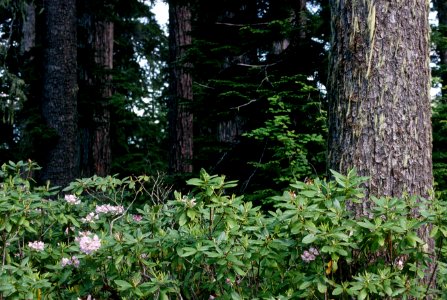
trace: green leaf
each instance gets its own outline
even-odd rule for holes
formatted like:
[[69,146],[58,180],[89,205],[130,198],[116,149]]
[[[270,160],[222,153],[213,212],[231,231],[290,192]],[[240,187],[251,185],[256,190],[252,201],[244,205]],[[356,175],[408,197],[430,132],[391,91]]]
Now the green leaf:
[[358,225],[364,228],[368,229],[373,230],[375,229],[375,225],[370,222],[371,221],[366,220],[363,222],[357,222]]
[[194,209],[188,209],[186,212],[187,216],[192,220],[194,220],[196,216],[197,213],[196,212]]
[[74,226],[79,228],[80,227],[80,223],[71,215],[67,215],[67,219],[69,219]]
[[193,255],[197,253],[197,250],[195,248],[189,247],[185,247],[181,249],[184,251],[180,254],[181,253],[178,253],[180,257],[185,257]]
[[238,259],[237,258],[235,255],[231,254],[229,255],[228,255],[227,259],[235,265],[242,266],[244,266],[243,262]]
[[188,180],[185,182],[189,185],[198,186],[202,186],[204,183],[205,182],[198,178],[193,178]]
[[432,238],[435,237],[438,231],[439,227],[437,225],[433,225],[432,229],[430,233],[430,237]]
[[359,300],[364,300],[367,296],[367,291],[364,289],[362,289],[359,294],[358,297]]
[[115,284],[118,286],[118,290],[123,291],[127,290],[128,289],[132,288],[132,286],[129,282],[122,280],[114,280]]
[[422,239],[421,239],[414,233],[409,233],[406,238],[407,238],[407,239],[413,247],[415,247],[417,243],[422,244],[424,243]]
[[187,222],[187,217],[185,212],[184,212],[180,215],[179,220],[179,224],[180,226],[184,226]]
[[343,293],[343,289],[340,285],[339,287],[335,288],[332,293],[332,295],[336,296],[341,294]]
[[302,239],[302,243],[307,244],[309,244],[315,241],[317,238],[314,234],[310,233],[312,234],[309,234]]
[[317,284],[317,288],[320,293],[325,293],[327,290],[327,286],[322,282],[318,282]]
[[239,275],[241,276],[245,276],[246,274],[246,272],[241,269],[241,268],[236,265],[233,265],[232,267],[235,272]]
[[204,252],[208,257],[212,258],[223,257],[223,254],[215,252],[210,252],[206,251]]
[[311,281],[306,281],[302,283],[299,287],[300,290],[304,290],[308,288],[311,284]]
[[163,300],[169,300],[169,298],[166,293],[167,292],[161,291],[160,294],[160,299]]
[[307,190],[303,190],[305,191],[301,191],[299,194],[304,196],[308,198],[312,198],[316,196],[317,192],[315,191]]

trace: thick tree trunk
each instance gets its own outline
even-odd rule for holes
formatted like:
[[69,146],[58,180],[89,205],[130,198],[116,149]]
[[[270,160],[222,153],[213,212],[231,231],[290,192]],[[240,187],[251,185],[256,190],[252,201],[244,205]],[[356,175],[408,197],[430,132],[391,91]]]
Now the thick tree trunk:
[[93,46],[95,55],[95,63],[102,71],[96,79],[96,85],[99,89],[100,99],[95,107],[93,118],[93,123],[94,127],[92,131],[92,150],[93,166],[95,174],[99,176],[104,176],[109,175],[111,164],[110,125],[110,117],[109,102],[112,95],[111,76],[107,71],[113,70],[113,55],[114,27],[112,22],[98,21],[95,24],[95,34]]
[[111,163],[110,118],[109,102],[112,95],[112,88],[111,84],[112,78],[110,72],[113,67],[113,53],[114,27],[113,23],[103,20],[98,13],[94,11],[94,5],[90,2],[86,0],[79,2],[79,8],[81,12],[79,22],[80,30],[79,35],[80,55],[79,53],[80,69],[80,90],[81,98],[79,111],[81,116],[80,122],[81,142],[81,172],[82,176],[90,176],[94,175],[105,176],[110,173]]
[[77,69],[76,56],[77,52],[76,29],[76,11],[75,0],[44,0],[45,27],[44,40],[44,57],[42,107],[43,116],[47,124],[57,135],[57,139],[54,144],[48,146],[48,155],[42,173],[42,179],[51,181],[53,185],[65,186],[76,177],[78,173],[77,150]]
[[371,177],[368,186],[369,193],[375,195],[400,196],[405,192],[426,197],[432,188],[431,137],[431,126],[429,48],[428,7],[426,1],[414,0],[411,4],[400,2],[384,1],[354,1],[349,5],[342,5],[343,1],[332,1],[332,5],[334,37],[332,47],[329,86],[330,108],[329,167],[344,172],[355,166],[360,174]]
[[[424,0],[398,1],[379,0],[373,1],[341,1],[331,0],[333,38],[328,85],[330,106],[329,111],[329,168],[345,173],[350,168],[355,167],[360,175],[370,177],[366,187],[367,195],[401,197],[404,193],[428,198],[433,186],[430,88],[428,2]],[[357,214],[367,214],[369,207],[368,196],[361,207],[356,207]],[[433,251],[433,241],[429,239],[427,227],[420,234]]]
[[171,143],[170,148],[169,168],[171,173],[187,173],[192,172],[193,168],[192,160],[193,158],[193,123],[192,102],[193,98],[192,87],[192,77],[189,69],[191,67],[185,60],[185,54],[187,49],[191,44],[191,12],[189,4],[179,1],[173,1],[169,7],[169,22],[170,50],[171,78],[170,82],[171,94],[169,113],[170,139]]
[[[442,38],[445,38],[447,35],[447,0],[433,0],[434,9],[437,11],[438,24],[440,33]],[[447,78],[447,46],[443,42],[436,45],[440,61],[441,71],[441,80],[443,88],[442,94],[444,95],[446,94]],[[442,97],[445,99],[447,97]]]

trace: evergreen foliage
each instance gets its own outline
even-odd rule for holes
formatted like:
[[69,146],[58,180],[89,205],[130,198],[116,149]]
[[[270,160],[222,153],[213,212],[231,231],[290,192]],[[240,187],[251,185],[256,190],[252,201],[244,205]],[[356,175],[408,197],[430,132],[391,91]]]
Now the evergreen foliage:
[[[204,167],[239,179],[242,183],[240,189],[247,194],[272,195],[275,188],[284,187],[283,183],[294,178],[302,179],[324,173],[325,123],[325,107],[324,96],[319,89],[326,73],[322,69],[326,54],[322,32],[328,31],[327,23],[305,9],[297,13],[292,3],[283,1],[273,3],[242,1],[225,1],[210,9],[211,4],[202,0],[196,9],[196,17],[193,33],[193,46],[190,52],[190,60],[194,66],[194,91],[196,135],[195,146],[195,168]],[[319,21],[305,26],[298,23],[299,16],[305,16],[306,22]],[[304,37],[299,36],[299,32],[305,32]],[[315,33],[320,39],[312,39]]]
[[[186,181],[190,189],[187,193],[175,192],[172,198],[153,196],[158,184],[145,175],[120,178],[115,176],[83,178],[71,183],[65,190],[68,194],[54,201],[45,200],[58,192],[50,186],[36,186],[30,176],[38,166],[31,161],[4,164],[0,171],[0,229],[2,233],[2,260],[0,264],[0,296],[14,299],[54,298],[61,299],[85,298],[110,299],[326,299],[440,298],[446,297],[446,239],[447,225],[444,216],[447,208],[444,201],[409,198],[373,198],[372,215],[355,218],[347,207],[351,201],[360,201],[364,196],[360,185],[367,179],[357,176],[353,169],[346,176],[333,171],[334,180],[294,181],[282,195],[274,197],[273,209],[267,211],[231,191],[237,187],[237,182],[218,175],[210,175],[202,169],[199,177]],[[426,250],[427,246],[416,234],[425,224],[432,224],[431,235],[439,246],[435,260]],[[437,267],[432,275],[434,286],[425,285],[420,281],[429,262],[434,262]],[[412,214],[416,208],[419,213],[418,219]]]

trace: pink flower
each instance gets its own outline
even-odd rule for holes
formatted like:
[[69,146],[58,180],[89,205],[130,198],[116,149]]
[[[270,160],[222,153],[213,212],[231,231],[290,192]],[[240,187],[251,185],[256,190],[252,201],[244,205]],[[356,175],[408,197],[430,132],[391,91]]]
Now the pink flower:
[[44,249],[44,243],[41,241],[35,241],[33,242],[29,242],[28,244],[29,248],[33,249],[31,250],[39,251],[43,251]]
[[74,195],[65,195],[64,197],[66,202],[70,204],[71,205],[77,205],[81,203],[81,201]]
[[92,237],[90,236],[92,235],[85,235],[85,232],[75,239],[79,244],[80,250],[80,251],[88,255],[98,250],[101,246],[101,241],[96,234]]
[[316,259],[316,255],[317,257],[319,255],[319,251],[315,248],[311,247],[309,250],[305,250],[301,256],[302,260],[305,262],[310,262]]
[[84,223],[94,223],[94,219],[95,220],[99,219],[99,216],[93,212],[90,212],[85,218],[81,218],[81,221]]
[[97,204],[95,211],[98,214],[104,213],[105,214],[118,215],[123,213],[124,211],[124,207],[122,206],[111,206],[113,205],[105,204],[107,205],[102,205],[98,206]]
[[135,222],[140,222],[142,219],[142,215],[133,215],[132,217]]
[[70,257],[72,258],[62,258],[61,263],[62,267],[64,267],[68,265],[72,265],[77,268],[78,267],[80,263],[79,259],[75,256]]
[[61,263],[62,267],[65,267],[67,265],[71,265],[71,259],[67,258],[62,258]]

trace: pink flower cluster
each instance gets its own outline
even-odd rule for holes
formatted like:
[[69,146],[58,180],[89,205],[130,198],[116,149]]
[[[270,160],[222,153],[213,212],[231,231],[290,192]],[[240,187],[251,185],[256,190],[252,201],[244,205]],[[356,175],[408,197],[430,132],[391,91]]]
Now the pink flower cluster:
[[65,201],[71,205],[78,205],[82,202],[74,195],[65,195],[64,197]]
[[132,219],[136,222],[140,222],[143,218],[143,216],[141,215],[136,214],[138,215],[132,215]]
[[86,232],[80,232],[80,236],[75,238],[75,241],[79,243],[80,251],[88,255],[98,250],[101,246],[101,241],[97,235],[96,234],[92,236],[92,235],[93,234],[88,231]]
[[105,214],[118,215],[123,213],[124,211],[124,207],[120,205],[121,206],[115,206],[107,204],[106,205],[102,205],[98,206],[97,204],[95,211],[97,214],[101,214],[101,213]]
[[79,267],[80,262],[78,258],[75,256],[70,257],[72,258],[62,258],[61,263],[62,267],[64,267],[68,265],[72,265],[77,268],[78,267]]
[[305,250],[301,257],[304,260],[302,261],[309,262],[315,260],[317,255],[319,255],[319,251],[315,248],[312,247],[308,249],[310,250]]
[[41,241],[35,241],[33,242],[29,242],[28,245],[30,249],[37,251],[43,251],[44,249],[45,244]]
[[80,220],[84,223],[94,223],[96,219],[97,221],[99,218],[100,214],[118,215],[124,213],[124,207],[122,206],[115,206],[107,204],[105,205],[97,205],[95,209],[95,212],[91,212],[85,217]]
[[81,218],[81,221],[84,223],[94,223],[94,219],[95,220],[99,219],[99,216],[93,212],[90,212],[85,218]]

